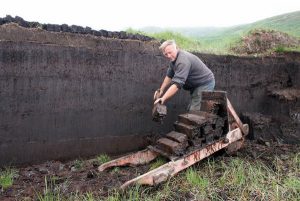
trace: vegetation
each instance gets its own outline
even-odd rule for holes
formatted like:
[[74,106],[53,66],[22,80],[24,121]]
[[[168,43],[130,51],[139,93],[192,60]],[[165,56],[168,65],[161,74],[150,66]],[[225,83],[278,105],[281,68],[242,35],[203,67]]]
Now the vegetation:
[[296,11],[296,12],[289,13],[273,17],[262,20],[254,23],[249,27],[251,29],[256,28],[262,28],[266,29],[266,28],[283,32],[287,33],[295,37],[300,37],[300,11]]
[[62,194],[61,196],[59,188],[55,188],[55,179],[51,178],[50,177],[49,182],[46,176],[45,179],[45,185],[44,192],[42,193],[37,193],[37,200],[40,201],[55,201],[62,200]]
[[76,170],[81,170],[84,164],[85,163],[81,160],[77,159],[75,160],[73,165]]
[[276,201],[287,200],[298,200],[300,195],[300,181],[299,177],[300,167],[300,153],[283,156],[273,156],[268,163],[264,163],[260,160],[255,160],[245,157],[220,157],[216,160],[212,159],[208,159],[191,167],[177,176],[172,178],[165,183],[157,187],[152,187],[134,186],[123,192],[116,189],[110,189],[106,196],[96,196],[91,191],[81,195],[76,192],[68,197],[64,197],[56,187],[45,179],[45,188],[43,193],[38,195],[38,200],[42,201],[59,200],[107,200],[111,201],[128,200],[155,200],[234,200],[272,200]]
[[300,52],[300,46],[296,47],[289,47],[279,46],[275,48],[274,51],[278,53],[291,52]]
[[99,164],[100,165],[104,163],[109,162],[111,159],[108,155],[104,154],[100,154],[102,155],[97,156],[97,160]]
[[17,171],[15,169],[11,168],[7,168],[9,167],[5,168],[5,169],[0,171],[0,186],[2,189],[6,189],[12,186],[13,185],[13,181],[16,176],[17,178]]
[[135,30],[131,29],[127,29],[126,32],[131,33],[146,35],[157,39],[161,41],[167,40],[170,39],[174,39],[179,47],[186,50],[193,51],[199,51],[201,50],[201,46],[200,42],[192,38],[188,37],[185,36],[180,33],[171,31],[165,31],[157,33],[148,33]]
[[166,163],[167,163],[166,159],[162,157],[158,157],[155,161],[151,163],[149,171],[157,168],[161,166]]
[[[269,18],[249,24],[235,26],[222,28],[209,27],[179,28],[168,28],[164,29],[156,27],[149,27],[139,30],[128,29],[127,32],[143,34],[160,40],[173,39],[176,41],[180,48],[191,51],[220,54],[239,54],[232,51],[232,48],[241,44],[243,38],[248,36],[255,30],[261,30],[281,32],[286,33],[300,40],[300,11],[298,11]],[[271,50],[274,52],[293,51],[299,51],[299,45],[293,48],[286,46],[282,46]]]

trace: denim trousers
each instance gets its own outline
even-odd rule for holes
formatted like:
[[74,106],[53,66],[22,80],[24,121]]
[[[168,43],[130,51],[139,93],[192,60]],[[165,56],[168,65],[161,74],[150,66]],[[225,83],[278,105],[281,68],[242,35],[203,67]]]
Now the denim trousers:
[[202,85],[194,89],[191,93],[191,100],[189,105],[188,106],[187,110],[190,111],[200,111],[201,105],[202,95],[202,91],[213,91],[215,86],[215,80],[212,80],[212,81],[206,84],[207,85]]

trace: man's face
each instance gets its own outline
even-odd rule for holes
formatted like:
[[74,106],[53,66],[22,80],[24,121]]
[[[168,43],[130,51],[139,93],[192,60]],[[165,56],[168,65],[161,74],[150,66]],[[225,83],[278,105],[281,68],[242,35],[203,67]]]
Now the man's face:
[[172,45],[167,45],[169,46],[166,46],[163,52],[164,56],[170,60],[170,61],[174,61],[175,60],[177,55],[177,51],[176,47]]

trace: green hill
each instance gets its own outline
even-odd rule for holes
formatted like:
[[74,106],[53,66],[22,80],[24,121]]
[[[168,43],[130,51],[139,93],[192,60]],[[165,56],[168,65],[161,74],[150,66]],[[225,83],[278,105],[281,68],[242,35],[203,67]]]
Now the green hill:
[[[150,27],[146,27],[139,30],[149,35],[154,37],[159,36],[158,39],[169,39],[170,32],[174,32],[175,35],[180,34],[188,39],[190,44],[192,39],[197,45],[196,51],[208,52],[220,54],[228,53],[232,47],[241,42],[242,38],[248,35],[255,30],[259,29],[268,30],[273,30],[281,32],[286,33],[291,36],[300,39],[300,11],[284,14],[272,17],[252,23],[248,24],[240,25],[229,27],[180,27],[174,28],[170,27],[166,28]],[[193,48],[186,48],[184,44],[183,48],[188,49],[195,49]]]
[[298,12],[294,12],[281,15],[269,18],[260,21],[254,22],[256,23],[250,24],[250,29],[251,27],[256,28],[267,28],[283,32],[287,33],[295,37],[300,37],[300,11],[296,11]]
[[169,27],[165,28],[155,27],[145,27],[139,30],[151,34],[166,31],[170,31],[177,32],[189,37],[200,38],[216,38],[220,36],[235,35],[240,35],[246,33],[251,30],[256,29],[271,29],[287,33],[295,37],[300,37],[300,11],[289,13],[276,16],[264,19],[253,23],[228,27]]
[[231,47],[240,42],[242,37],[244,37],[254,30],[258,29],[273,30],[283,32],[288,34],[293,37],[300,38],[300,11],[285,14],[273,17],[262,20],[249,24],[235,26],[222,29],[204,36],[199,36],[194,38],[201,41],[204,49],[204,51],[222,53],[223,51],[227,52]]

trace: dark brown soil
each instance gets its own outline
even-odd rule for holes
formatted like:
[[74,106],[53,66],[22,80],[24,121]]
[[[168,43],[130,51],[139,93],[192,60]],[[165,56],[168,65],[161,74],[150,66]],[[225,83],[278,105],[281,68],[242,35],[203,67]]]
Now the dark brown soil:
[[[78,160],[65,162],[57,161],[50,161],[40,164],[17,168],[18,170],[18,176],[15,178],[13,186],[5,190],[2,190],[0,196],[0,200],[29,200],[36,199],[38,195],[43,195],[45,188],[50,188],[54,186],[60,189],[59,191],[62,196],[70,197],[70,195],[77,193],[78,195],[92,192],[93,196],[105,198],[111,192],[125,182],[149,171],[150,164],[137,167],[120,167],[101,172],[96,171],[100,163],[95,159],[89,159],[87,160]],[[246,141],[245,146],[236,155],[246,157],[256,160],[260,160],[267,164],[271,165],[275,155],[276,156],[283,157],[290,153],[299,153],[300,149],[299,145],[274,144],[270,144],[266,142],[258,141]]]
[[[106,197],[109,190],[117,187],[129,180],[149,170],[149,166],[127,167],[114,168],[104,172],[99,172],[97,169],[99,165],[96,159],[90,159],[88,160],[78,160],[65,162],[57,161],[50,161],[40,164],[18,168],[18,175],[14,182],[13,186],[1,192],[0,196],[0,200],[11,200],[28,199],[30,200],[36,198],[39,193],[42,196],[47,185],[48,190],[54,186],[60,189],[60,194],[67,197],[75,193],[82,194],[92,192],[94,196]],[[78,165],[82,162],[82,166]]]

